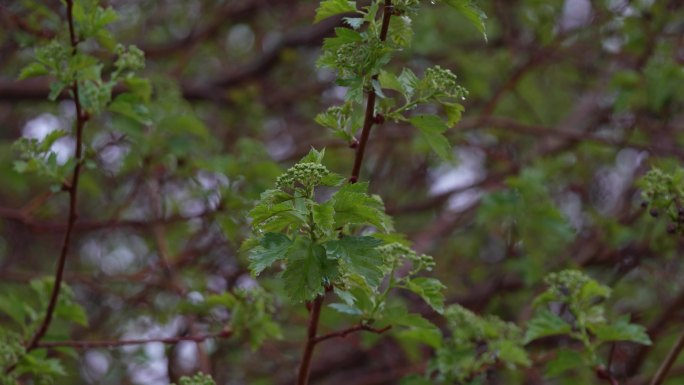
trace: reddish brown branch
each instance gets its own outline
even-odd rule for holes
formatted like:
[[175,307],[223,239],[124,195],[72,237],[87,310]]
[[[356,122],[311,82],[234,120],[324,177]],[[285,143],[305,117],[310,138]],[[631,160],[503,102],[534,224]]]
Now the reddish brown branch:
[[667,376],[672,366],[684,348],[684,331],[679,337],[665,359],[662,363],[649,385],[659,385],[663,383]]
[[[121,219],[114,218],[102,220],[88,219],[79,220],[75,225],[75,230],[82,231],[96,231],[105,229],[128,228],[143,229],[159,225],[171,224],[210,217],[220,209],[215,210],[209,210],[193,215],[172,214],[167,216],[147,220]],[[47,221],[38,221],[27,215],[24,211],[10,208],[0,207],[0,218],[2,218],[20,223],[38,232],[48,232],[65,231],[66,227],[63,223],[59,223]]]
[[[375,117],[375,110],[376,94],[372,89],[368,95],[367,103],[365,113],[363,126],[361,136],[356,150],[355,159],[351,176],[349,180],[352,184],[358,181],[365,151],[370,134],[371,129],[376,120]],[[380,34],[380,41],[384,41],[386,40],[393,8],[391,0],[385,0],[382,23]],[[375,73],[372,77],[372,81],[377,81],[379,75]]]
[[324,298],[323,296],[318,296],[311,305],[310,315],[307,332],[307,340],[302,357],[298,373],[298,378],[297,385],[307,385],[309,380],[311,362],[315,346],[317,342],[316,339],[321,310]]
[[[72,88],[76,112],[76,140],[75,159],[76,159],[71,182],[68,188],[69,198],[69,212],[67,220],[67,226],[63,240],[61,250],[57,264],[54,283],[46,312],[45,317],[36,332],[26,346],[26,351],[30,351],[36,348],[48,329],[52,320],[57,304],[63,278],[67,255],[68,254],[75,223],[77,219],[78,187],[79,180],[82,163],[83,131],[87,118],[80,103],[78,82],[74,81]],[[73,11],[73,0],[66,1],[70,40],[72,48],[72,54],[76,53],[78,41],[74,28]]]
[[598,378],[612,385],[619,385],[618,381],[613,375],[609,368],[606,368],[602,366],[599,367],[595,369],[595,370],[597,378]]
[[37,347],[42,348],[55,348],[68,347],[78,349],[85,349],[101,347],[109,348],[133,345],[140,345],[150,343],[177,344],[177,343],[187,341],[199,343],[208,339],[219,338],[225,339],[231,337],[233,333],[230,329],[218,333],[206,335],[190,336],[181,336],[165,338],[134,339],[114,340],[100,340],[80,341],[76,340],[54,341],[39,342]]
[[315,338],[315,343],[317,344],[326,340],[339,337],[346,338],[350,334],[362,331],[368,331],[377,334],[382,334],[386,332],[391,329],[391,325],[381,328],[374,328],[368,325],[361,324],[353,326],[344,330],[329,333]]
[[[311,305],[307,339],[299,369],[297,385],[308,385],[310,373],[310,367],[314,349],[317,343],[323,340],[331,337],[317,337],[317,330],[324,296],[318,296]],[[374,113],[376,96],[374,91],[369,91],[361,140],[357,149],[353,168],[349,183],[357,183],[366,145],[369,137],[371,127],[374,123],[375,119]],[[392,6],[391,0],[385,0],[382,23],[380,34],[380,41],[386,41],[388,30],[393,7]],[[371,79],[377,80],[378,76],[376,73]]]

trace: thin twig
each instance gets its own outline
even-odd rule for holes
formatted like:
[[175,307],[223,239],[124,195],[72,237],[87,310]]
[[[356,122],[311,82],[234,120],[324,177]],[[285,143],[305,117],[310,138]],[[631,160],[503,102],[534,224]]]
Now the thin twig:
[[381,328],[374,328],[368,325],[361,324],[353,326],[344,330],[329,333],[315,338],[315,343],[317,344],[326,340],[339,337],[345,338],[350,334],[362,331],[368,331],[377,334],[382,334],[391,329],[391,325]]
[[681,352],[684,348],[684,331],[679,337],[665,359],[661,365],[649,385],[659,385],[663,383],[666,377],[672,366]]

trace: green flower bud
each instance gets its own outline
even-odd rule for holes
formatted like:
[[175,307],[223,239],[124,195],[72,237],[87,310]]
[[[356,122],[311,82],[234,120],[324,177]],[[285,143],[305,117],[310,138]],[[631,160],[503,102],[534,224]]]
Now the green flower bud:
[[314,186],[320,183],[320,181],[330,173],[326,167],[317,163],[298,163],[276,179],[276,188],[283,189],[290,187],[295,187],[295,185],[300,185],[310,187]]

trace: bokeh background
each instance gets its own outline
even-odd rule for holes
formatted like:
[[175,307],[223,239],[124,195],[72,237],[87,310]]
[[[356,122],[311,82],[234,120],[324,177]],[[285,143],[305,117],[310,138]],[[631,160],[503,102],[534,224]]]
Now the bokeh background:
[[[668,218],[650,216],[641,204],[638,180],[650,168],[674,169],[684,157],[684,2],[675,0],[482,0],[478,3],[487,14],[487,42],[471,24],[446,6],[425,1],[415,21],[414,45],[393,59],[391,69],[409,67],[418,73],[435,64],[451,69],[469,91],[463,121],[446,133],[453,144],[454,162],[440,161],[411,126],[387,124],[374,128],[362,173],[417,250],[435,256],[438,267],[434,274],[447,285],[447,301],[522,324],[530,315],[531,299],[543,288],[542,276],[567,267],[578,267],[615,289],[608,309],[645,325],[655,344],[651,347],[617,343],[612,367],[625,384],[643,384],[657,368],[683,322],[684,289],[681,236],[667,234]],[[76,238],[68,260],[66,279],[88,315],[89,327],[55,324],[50,335],[78,339],[169,337],[188,334],[188,324],[202,332],[223,324],[232,316],[229,310],[215,311],[198,318],[184,311],[207,295],[260,284],[271,288],[269,278],[256,282],[249,273],[239,245],[248,234],[246,213],[260,192],[272,186],[278,173],[313,148],[326,148],[326,165],[347,176],[353,161],[353,149],[313,121],[316,114],[341,101],[346,89],[335,85],[333,73],[315,68],[322,41],[342,22],[338,17],[312,25],[317,1],[265,0],[113,0],[105,2],[121,14],[111,29],[119,42],[139,46],[148,59],[144,74],[155,84],[153,113],[168,119],[144,129],[106,113],[86,135],[94,167],[83,172]],[[55,129],[70,129],[75,116],[72,101],[48,102],[49,78],[16,80],[21,68],[32,59],[31,45],[66,28],[53,14],[62,14],[60,2],[0,0],[0,291],[23,293],[29,280],[52,274],[65,225],[68,199],[42,177],[18,174],[13,167],[17,154],[11,143],[22,137],[41,139]],[[280,302],[275,316],[286,337],[253,350],[241,339],[86,350],[65,361],[71,374],[64,384],[166,384],[198,369],[210,371],[219,384],[290,384],[298,363],[307,310]],[[421,371],[431,352],[424,347],[402,344],[388,336],[354,335],[318,350],[313,366],[312,384],[395,385],[404,375]],[[493,375],[490,384],[599,384],[593,373],[544,380],[542,364],[517,373]],[[73,140],[66,136],[51,146],[61,163],[73,156]],[[322,315],[326,331],[345,321],[330,310]],[[684,361],[668,384],[684,383]],[[415,301],[414,309],[439,322],[439,318]]]

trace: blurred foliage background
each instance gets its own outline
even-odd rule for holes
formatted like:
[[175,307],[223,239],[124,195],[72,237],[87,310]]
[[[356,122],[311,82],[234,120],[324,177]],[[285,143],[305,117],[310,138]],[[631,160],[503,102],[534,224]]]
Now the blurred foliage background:
[[[463,121],[446,133],[453,144],[454,161],[439,161],[425,141],[408,126],[387,124],[374,128],[361,177],[382,197],[399,230],[407,234],[417,251],[434,255],[438,267],[434,273],[447,287],[447,302],[522,324],[530,317],[532,298],[543,290],[542,278],[549,272],[578,267],[615,291],[606,308],[645,325],[654,343],[651,347],[617,342],[610,352],[613,370],[623,384],[647,384],[684,322],[684,290],[681,231],[665,216],[642,207],[638,180],[652,167],[674,171],[684,155],[684,2],[674,0],[483,0],[478,3],[487,14],[487,43],[472,25],[440,4],[426,1],[416,21],[413,45],[392,61],[391,68],[409,67],[419,74],[432,64],[451,69],[469,91]],[[322,41],[342,22],[337,16],[312,26],[317,1],[265,0],[111,0],[105,2],[121,15],[110,28],[119,43],[137,45],[146,55],[144,75],[151,79],[154,91],[149,113],[154,123],[142,126],[110,112],[89,123],[85,138],[95,155],[82,176],[76,237],[68,260],[66,277],[76,302],[84,306],[88,327],[56,322],[47,335],[54,338],[92,339],[172,337],[217,329],[236,313],[199,305],[205,298],[258,285],[278,294],[277,281],[253,279],[239,247],[248,234],[247,212],[280,173],[313,148],[326,148],[326,166],[347,176],[355,154],[348,144],[314,122],[315,115],[343,99],[345,89],[334,84],[332,72],[315,68]],[[34,300],[25,283],[52,273],[64,229],[69,199],[46,177],[16,173],[17,151],[11,146],[19,137],[42,139],[56,129],[70,129],[75,116],[72,101],[48,102],[49,79],[15,80],[35,53],[29,48],[63,30],[61,3],[29,0],[0,1],[0,223],[0,292],[25,303]],[[281,325],[283,340],[268,339],[255,351],[245,341],[259,342],[268,332],[257,317],[242,322],[258,326],[233,339],[83,350],[64,361],[69,375],[64,384],[166,384],[200,368],[212,374],[218,384],[289,384],[298,362],[307,314],[304,306],[292,307],[276,298],[275,321]],[[357,334],[317,350],[312,373],[312,384],[397,384],[403,376],[421,371],[432,352],[423,346],[384,336]],[[539,384],[602,383],[591,373],[576,372],[549,379],[542,361],[518,373],[491,373],[488,384]],[[73,138],[61,137],[51,145],[60,164],[73,155]],[[345,323],[339,314],[323,312],[324,331]],[[674,367],[670,385],[684,382],[684,361]],[[416,300],[413,308],[439,324],[441,318]],[[109,61],[108,52],[91,51]]]

